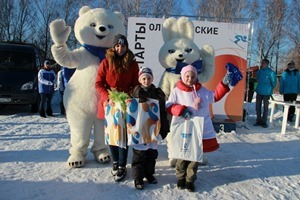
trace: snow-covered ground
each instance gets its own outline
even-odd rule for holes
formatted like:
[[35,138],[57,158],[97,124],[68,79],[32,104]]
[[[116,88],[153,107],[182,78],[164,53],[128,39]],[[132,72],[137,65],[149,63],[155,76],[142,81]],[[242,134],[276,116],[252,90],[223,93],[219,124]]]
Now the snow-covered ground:
[[248,103],[248,114],[246,124],[238,123],[236,131],[228,133],[218,133],[218,140],[221,146],[218,151],[207,154],[209,162],[206,166],[200,166],[198,172],[198,178],[196,182],[196,192],[191,193],[186,190],[180,190],[176,188],[176,180],[174,169],[168,166],[166,145],[163,141],[159,146],[159,156],[156,167],[156,176],[159,184],[153,185],[146,184],[144,191],[135,190],[130,172],[131,150],[129,154],[128,165],[128,177],[122,182],[116,184],[110,174],[111,164],[99,164],[95,162],[90,150],[86,158],[87,162],[83,168],[71,169],[67,167],[66,162],[68,157],[69,137],[69,127],[65,118],[59,114],[58,97],[54,96],[54,109],[55,117],[42,118],[35,114],[31,114],[29,108],[25,107],[10,106],[0,112],[0,200],[39,199],[43,200],[50,199],[57,200],[132,199],[138,200],[145,199],[209,199],[213,200],[220,199],[247,199],[251,200],[260,199],[300,199],[300,130],[294,128],[292,123],[288,123],[286,135],[281,135],[282,107],[278,106],[275,112],[275,120],[274,127],[265,128],[252,126],[255,121],[255,114],[254,103]]

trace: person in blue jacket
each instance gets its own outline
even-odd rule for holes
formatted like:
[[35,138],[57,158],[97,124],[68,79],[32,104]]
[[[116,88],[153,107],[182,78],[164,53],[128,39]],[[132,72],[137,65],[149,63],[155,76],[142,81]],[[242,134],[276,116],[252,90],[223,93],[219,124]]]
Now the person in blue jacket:
[[[269,60],[267,59],[263,59],[261,63],[260,70],[259,69],[257,73],[256,102],[256,116],[257,114],[256,122],[253,126],[262,126],[263,128],[267,128],[267,123],[269,100],[277,83],[276,73],[269,67]],[[263,103],[263,113],[261,112],[262,106]]]
[[[41,101],[40,102],[39,109],[39,113],[41,117],[46,117],[46,114],[47,113],[48,116],[53,116],[53,114],[51,106],[51,102],[54,91],[54,86],[56,78],[56,76],[55,72],[51,69],[51,65],[49,61],[45,59],[44,66],[39,72],[38,75],[38,87]],[[45,114],[45,103],[47,103],[47,107],[46,112]]]
[[61,115],[65,115],[65,108],[63,103],[63,99],[64,93],[66,86],[69,81],[71,77],[74,73],[76,69],[70,69],[65,67],[61,67],[63,68],[58,72],[57,77],[57,86],[61,97],[60,102]]
[[[284,101],[287,101],[291,102],[296,101],[298,93],[300,92],[300,77],[299,70],[297,69],[295,69],[295,65],[294,61],[290,61],[292,62],[289,62],[287,68],[282,74],[282,76],[280,80],[280,86],[279,91],[283,96]],[[293,121],[295,111],[295,107],[294,106],[290,106],[289,108],[288,115],[288,121]]]

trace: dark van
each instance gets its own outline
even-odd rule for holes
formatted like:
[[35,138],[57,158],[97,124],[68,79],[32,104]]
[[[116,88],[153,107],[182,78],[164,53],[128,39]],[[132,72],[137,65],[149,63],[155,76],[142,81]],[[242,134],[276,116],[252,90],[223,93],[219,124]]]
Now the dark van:
[[16,104],[14,105],[31,105],[31,112],[37,112],[38,110],[39,98],[37,84],[37,76],[39,68],[41,66],[41,51],[35,46],[31,44],[19,43],[0,43],[0,106]]

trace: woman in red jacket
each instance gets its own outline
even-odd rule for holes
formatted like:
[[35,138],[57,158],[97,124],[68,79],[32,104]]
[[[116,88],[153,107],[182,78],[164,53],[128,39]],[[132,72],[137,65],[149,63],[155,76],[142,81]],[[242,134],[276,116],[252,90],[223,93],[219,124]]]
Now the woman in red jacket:
[[[139,84],[138,79],[139,68],[137,63],[134,58],[134,54],[132,52],[128,47],[128,42],[125,36],[120,34],[115,36],[114,42],[114,46],[106,51],[106,57],[101,63],[97,75],[95,86],[97,91],[99,95],[98,110],[97,118],[104,119],[104,104],[113,104],[112,100],[109,100],[109,95],[108,91],[114,89],[120,92],[124,92],[129,95],[134,87]],[[113,163],[112,175],[114,176],[115,181],[121,181],[125,177],[127,172],[126,167],[127,162],[128,148],[121,148],[117,146],[109,145],[110,150],[112,155]]]

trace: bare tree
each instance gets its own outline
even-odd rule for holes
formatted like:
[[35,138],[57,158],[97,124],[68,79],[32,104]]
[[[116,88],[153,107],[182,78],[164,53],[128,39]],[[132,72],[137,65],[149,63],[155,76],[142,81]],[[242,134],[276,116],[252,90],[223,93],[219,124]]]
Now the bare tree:
[[189,5],[191,9],[194,16],[197,16],[199,20],[204,19],[210,19],[214,21],[232,22],[236,19],[241,19],[245,17],[245,13],[244,11],[249,8],[250,2],[250,0],[189,0]]
[[264,6],[261,10],[262,15],[259,16],[257,31],[257,45],[259,46],[260,54],[259,58],[261,59],[268,58],[271,63],[275,63],[276,72],[277,72],[281,41],[282,37],[283,28],[286,23],[286,11],[287,5],[285,0],[264,0],[263,2]]
[[[166,18],[170,16],[170,15],[177,16],[182,12],[182,9],[179,1],[173,0],[154,0],[153,2],[152,0],[152,5],[150,5],[150,9],[152,6],[153,10],[152,8],[153,17],[166,17]],[[181,2],[182,4],[182,1]]]
[[4,0],[0,1],[0,7],[2,8],[0,14],[1,18],[0,27],[0,32],[1,34],[0,39],[6,41],[26,42],[30,42],[30,32],[32,28],[33,21],[31,9],[31,4],[30,0],[12,0],[14,1],[7,0]]
[[38,13],[37,18],[37,24],[36,22],[37,28],[38,39],[36,42],[42,47],[45,52],[47,57],[51,57],[50,48],[50,38],[49,29],[48,27],[50,22],[54,20],[55,19],[59,18],[60,14],[58,11],[59,5],[57,2],[49,0],[35,0],[35,4],[36,12]]
[[17,11],[15,16],[14,23],[15,25],[13,29],[14,35],[13,37],[15,41],[23,41],[25,42],[30,40],[32,36],[31,35],[30,33],[32,29],[34,24],[33,22],[34,16],[31,11],[32,7],[31,6],[31,1],[29,0],[20,0],[16,1],[16,4],[20,5],[14,10]]
[[112,0],[111,5],[117,10],[118,10],[123,13],[126,19],[131,16],[145,16],[158,17],[162,17],[171,15],[175,15],[179,14],[181,10],[180,6],[180,2],[176,0],[116,0],[114,1]]
[[12,21],[13,15],[14,1],[6,0],[2,0],[1,3],[1,22],[2,32],[4,33],[3,38],[3,40],[7,41],[11,41],[12,39],[12,32],[11,28],[13,27]]
[[298,0],[293,0],[290,4],[288,9],[290,14],[288,23],[286,23],[286,25],[284,29],[284,33],[287,37],[287,50],[286,57],[284,57],[283,62],[285,64],[289,62],[290,60],[294,60],[297,64],[296,67],[300,69],[300,18],[300,1]]

